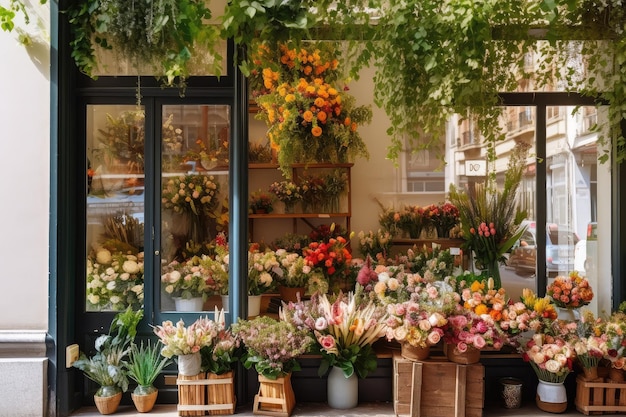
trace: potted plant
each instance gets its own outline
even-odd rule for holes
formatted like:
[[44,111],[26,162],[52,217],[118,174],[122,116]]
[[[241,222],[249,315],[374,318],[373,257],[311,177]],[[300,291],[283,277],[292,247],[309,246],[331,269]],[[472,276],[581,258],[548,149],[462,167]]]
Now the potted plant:
[[130,307],[123,312],[117,313],[111,324],[109,333],[98,337],[95,342],[96,353],[90,357],[81,351],[80,358],[72,365],[81,370],[89,378],[100,386],[93,397],[97,408],[101,414],[111,414],[117,410],[123,393],[127,391],[129,382],[123,359],[129,352],[131,343],[136,334],[136,328],[143,315],[143,310],[133,311]]
[[256,245],[251,245],[248,254],[248,315],[253,317],[260,314],[261,295],[273,291],[277,284],[276,279],[282,272],[275,252],[270,250],[260,251]]
[[295,405],[295,396],[291,384],[291,373],[300,369],[297,357],[308,352],[309,347],[315,342],[308,330],[298,329],[293,325],[285,321],[279,321],[267,316],[261,316],[251,320],[240,320],[232,326],[233,332],[239,336],[245,345],[245,353],[243,359],[243,365],[248,369],[254,366],[257,372],[260,385],[259,392],[255,397],[253,413],[258,414],[276,415],[276,411],[285,410],[290,415]]
[[170,363],[170,359],[161,356],[159,346],[148,341],[144,346],[143,342],[139,345],[133,343],[130,350],[128,360],[125,364],[126,370],[129,378],[136,382],[137,386],[131,394],[131,397],[136,408],[140,412],[147,412],[151,411],[156,401],[158,394],[158,390],[154,385],[154,381],[165,367]]
[[278,259],[281,270],[282,270],[278,277],[278,289],[282,300],[286,302],[292,301],[294,302],[304,298],[305,293],[309,290],[309,279],[312,275],[312,269],[306,262],[305,258],[297,253],[289,252],[284,249],[279,249],[275,252]]
[[253,192],[250,197],[249,206],[252,213],[257,214],[270,214],[273,210],[273,201],[274,199],[272,195],[261,190],[256,191],[258,192]]
[[328,402],[331,407],[343,409],[355,407],[358,403],[358,377],[364,378],[377,367],[377,357],[371,345],[385,335],[387,329],[385,308],[364,297],[349,293],[347,295],[340,293],[333,302],[326,294],[314,294],[309,302],[290,303],[282,312],[283,319],[310,331],[315,335],[318,349],[322,357],[318,373],[321,377],[329,372],[328,379]]

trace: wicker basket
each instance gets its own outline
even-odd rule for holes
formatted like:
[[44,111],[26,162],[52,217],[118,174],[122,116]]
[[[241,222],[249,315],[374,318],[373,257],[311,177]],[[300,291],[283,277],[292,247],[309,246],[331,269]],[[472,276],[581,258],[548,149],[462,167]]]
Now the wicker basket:
[[404,342],[401,346],[401,356],[406,359],[414,361],[423,361],[429,358],[430,353],[430,349],[428,346],[424,347],[416,347],[411,345],[410,343]]

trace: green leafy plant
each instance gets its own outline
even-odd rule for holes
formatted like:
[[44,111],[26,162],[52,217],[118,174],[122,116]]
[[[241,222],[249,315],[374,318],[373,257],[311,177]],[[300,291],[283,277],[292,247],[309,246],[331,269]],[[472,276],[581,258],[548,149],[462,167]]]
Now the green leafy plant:
[[211,55],[214,59],[212,69],[214,74],[219,75],[221,57],[216,49],[219,38],[219,28],[207,22],[212,16],[204,1],[188,0],[127,1],[123,0],[87,0],[76,2],[67,12],[73,35],[71,43],[73,57],[80,70],[91,77],[96,78],[95,71],[98,65],[95,54],[96,48],[113,49],[138,68],[146,65],[151,66],[154,74],[168,86],[177,85],[184,87],[185,80],[189,75],[189,65],[194,53]]
[[79,359],[72,365],[84,372],[84,375],[101,386],[95,396],[108,396],[127,391],[129,382],[124,363],[124,359],[129,352],[131,344],[136,335],[136,328],[143,315],[143,310],[133,311],[130,307],[123,312],[116,314],[111,324],[109,333],[98,337],[95,342],[95,354],[89,358],[85,353],[81,352]]
[[134,391],[134,395],[147,395],[157,390],[153,384],[156,379],[165,367],[171,362],[169,358],[161,356],[160,351],[160,347],[156,344],[151,344],[149,340],[147,344],[141,343],[139,346],[133,343],[130,350],[128,360],[125,365],[127,371],[128,377],[138,384]]

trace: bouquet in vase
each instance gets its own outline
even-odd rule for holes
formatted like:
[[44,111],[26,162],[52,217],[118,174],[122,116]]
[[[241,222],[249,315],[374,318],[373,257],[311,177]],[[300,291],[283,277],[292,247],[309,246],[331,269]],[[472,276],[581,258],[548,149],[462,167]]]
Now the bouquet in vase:
[[240,320],[232,326],[233,333],[240,337],[246,348],[243,365],[248,369],[253,366],[260,375],[273,380],[300,369],[297,357],[308,352],[314,341],[308,331],[294,327],[291,323],[275,320],[267,316],[260,316],[252,320]]
[[527,343],[524,349],[522,356],[524,360],[530,363],[538,378],[544,382],[560,383],[564,382],[567,376],[573,370],[573,362],[575,354],[574,349],[564,339],[540,333],[534,335]]
[[326,294],[313,294],[310,302],[289,303],[281,312],[281,319],[293,323],[296,327],[310,331],[315,335],[322,358],[318,374],[321,376],[326,374],[330,367],[336,366],[342,369],[346,377],[350,377],[355,371],[360,378],[364,378],[377,367],[377,359],[371,345],[386,334],[387,324],[387,318],[385,310],[371,301],[367,302],[358,302],[363,299],[351,293],[347,294],[340,293],[334,301],[329,300]]
[[567,276],[557,276],[552,283],[548,285],[546,293],[550,296],[556,306],[560,308],[579,308],[590,303],[593,297],[593,292],[591,287],[586,279],[579,275],[577,271],[573,271]]

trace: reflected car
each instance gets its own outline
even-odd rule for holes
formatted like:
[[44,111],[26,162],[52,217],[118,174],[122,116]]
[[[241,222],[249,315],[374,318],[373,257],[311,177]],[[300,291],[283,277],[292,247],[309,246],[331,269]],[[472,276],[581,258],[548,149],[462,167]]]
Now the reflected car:
[[[546,267],[547,271],[550,276],[560,273],[566,273],[574,270],[575,264],[574,254],[576,245],[580,240],[576,233],[566,227],[553,224],[546,225]],[[507,265],[512,268],[519,274],[534,274],[536,270],[536,226],[535,222],[525,222],[526,229],[511,251]]]

